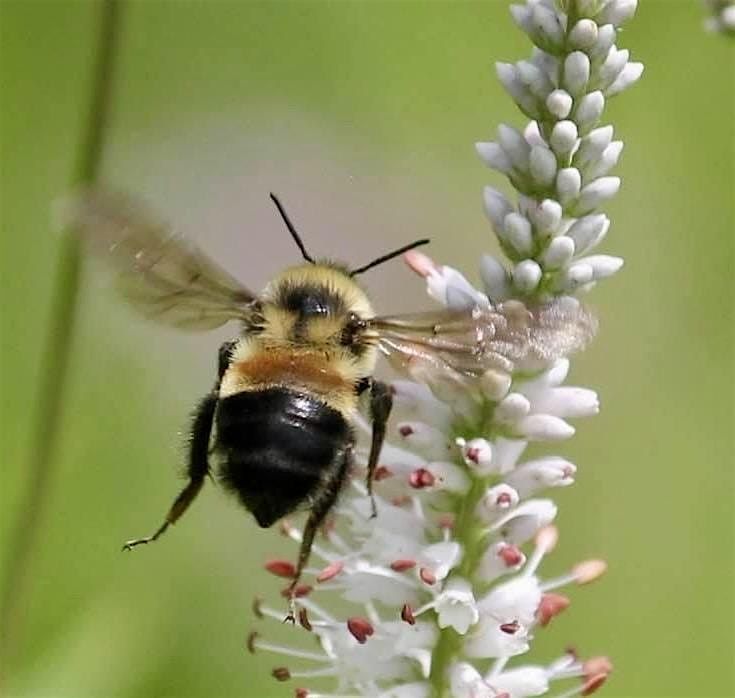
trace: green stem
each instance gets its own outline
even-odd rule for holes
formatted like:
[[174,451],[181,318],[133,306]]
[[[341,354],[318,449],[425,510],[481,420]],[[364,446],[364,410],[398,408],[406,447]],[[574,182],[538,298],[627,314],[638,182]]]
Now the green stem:
[[[70,354],[76,319],[81,266],[79,242],[75,236],[65,234],[61,241],[51,300],[51,321],[42,354],[41,374],[31,432],[30,453],[27,466],[29,475],[27,487],[22,499],[16,524],[5,560],[2,599],[0,603],[0,655],[6,671],[14,649],[20,644],[23,598],[28,592],[30,562],[36,542],[51,481],[59,434],[62,399],[67,381]],[[96,179],[101,164],[104,138],[110,111],[112,76],[118,39],[122,0],[103,0],[99,5],[97,48],[88,108],[76,164],[72,176],[72,186],[91,183]]]
[[[457,507],[453,530],[453,538],[462,546],[463,556],[461,563],[453,574],[472,582],[486,545],[486,540],[476,514],[477,508],[484,494],[497,478],[490,476],[473,478],[469,491],[457,500]],[[430,678],[434,698],[450,698],[448,679],[448,669],[461,651],[462,637],[451,627],[440,630],[439,639],[433,653]],[[492,438],[492,423],[495,403],[485,401],[478,420],[476,424],[457,424],[453,430],[456,434],[468,439],[477,437]]]

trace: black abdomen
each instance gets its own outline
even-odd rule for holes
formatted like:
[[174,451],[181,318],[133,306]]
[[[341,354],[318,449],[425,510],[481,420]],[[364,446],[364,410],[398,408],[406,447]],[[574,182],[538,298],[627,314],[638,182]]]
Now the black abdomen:
[[293,510],[317,490],[324,476],[342,460],[343,455],[352,443],[352,432],[345,418],[338,412],[314,397],[287,388],[271,388],[260,391],[246,391],[221,399],[217,413],[217,450],[221,457],[221,477],[224,484],[236,494],[247,509],[253,513],[260,526],[267,527]]

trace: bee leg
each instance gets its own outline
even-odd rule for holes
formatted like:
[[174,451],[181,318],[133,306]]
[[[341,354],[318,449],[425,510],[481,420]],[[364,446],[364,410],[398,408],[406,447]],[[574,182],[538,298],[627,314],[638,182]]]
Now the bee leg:
[[371,500],[371,518],[375,518],[378,514],[373,493],[373,481],[375,471],[384,441],[387,423],[392,407],[393,400],[391,390],[389,385],[380,381],[373,380],[371,385],[370,398],[370,414],[372,421],[372,435],[371,446],[367,466],[367,477],[366,481],[368,493]]
[[150,536],[129,541],[124,544],[123,550],[130,550],[136,546],[154,541],[162,535],[170,525],[174,524],[184,513],[201,489],[205,478],[209,474],[208,449],[210,436],[217,400],[217,393],[213,392],[203,399],[199,404],[195,412],[192,424],[187,472],[189,479],[187,486],[182,490],[173,503],[162,525]]
[[336,457],[327,479],[323,484],[322,488],[315,497],[311,505],[310,513],[305,525],[302,536],[295,574],[287,592],[289,603],[289,612],[284,622],[295,622],[296,617],[295,608],[295,602],[297,587],[304,569],[308,561],[315,536],[325,517],[334,505],[345,481],[352,464],[352,445],[350,444]]

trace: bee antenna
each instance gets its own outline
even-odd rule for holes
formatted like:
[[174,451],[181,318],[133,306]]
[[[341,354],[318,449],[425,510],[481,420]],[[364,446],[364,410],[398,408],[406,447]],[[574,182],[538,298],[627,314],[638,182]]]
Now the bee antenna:
[[370,269],[394,258],[414,248],[428,244],[431,241],[428,239],[420,239],[384,255],[357,269],[350,272],[350,276],[354,276],[362,273]]
[[270,197],[277,208],[289,232],[299,248],[304,259],[313,264],[315,263],[314,259],[309,255],[305,248],[304,244],[276,195],[271,192]]

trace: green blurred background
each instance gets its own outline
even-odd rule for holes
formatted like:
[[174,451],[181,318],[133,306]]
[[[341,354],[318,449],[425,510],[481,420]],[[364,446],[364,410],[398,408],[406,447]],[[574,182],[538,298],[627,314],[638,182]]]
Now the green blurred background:
[[[543,571],[550,576],[585,556],[605,556],[612,570],[597,586],[573,591],[573,608],[539,636],[529,660],[546,662],[571,642],[584,654],[608,653],[617,665],[605,696],[730,696],[735,695],[733,498],[733,148],[735,137],[733,45],[702,30],[702,7],[693,0],[646,0],[619,40],[647,65],[643,81],[609,105],[606,116],[626,145],[619,171],[624,187],[608,209],[613,225],[602,251],[625,256],[626,269],[592,294],[603,328],[595,345],[573,365],[572,383],[597,388],[604,408],[599,417],[578,423],[578,437],[556,450],[580,465],[577,485],[553,496],[560,502],[561,543]],[[490,139],[498,122],[523,123],[494,77],[492,62],[525,58],[531,46],[510,20],[506,2],[134,2],[125,3],[112,115],[103,164],[104,180],[145,195],[254,288],[297,255],[266,198],[270,189],[280,193],[312,250],[358,262],[419,235],[433,237],[433,256],[474,276],[479,254],[495,247],[480,207],[483,183],[504,184],[474,156],[473,142]],[[96,265],[86,269],[59,452],[22,602],[22,629],[13,639],[13,658],[3,669],[7,696],[39,697],[287,696],[293,690],[267,677],[278,657],[253,658],[244,651],[252,596],[273,585],[260,567],[262,556],[286,549],[275,532],[260,530],[214,487],[208,487],[182,522],[156,546],[122,556],[119,544],[156,526],[179,485],[176,475],[188,409],[211,386],[220,334],[188,337],[147,325],[116,303]],[[92,2],[2,0],[2,133],[2,466],[0,544],[4,556],[24,490],[43,343],[46,339],[58,239],[49,231],[49,203],[70,184],[89,92],[99,5]],[[382,311],[425,308],[422,286],[395,262],[366,278]]]

